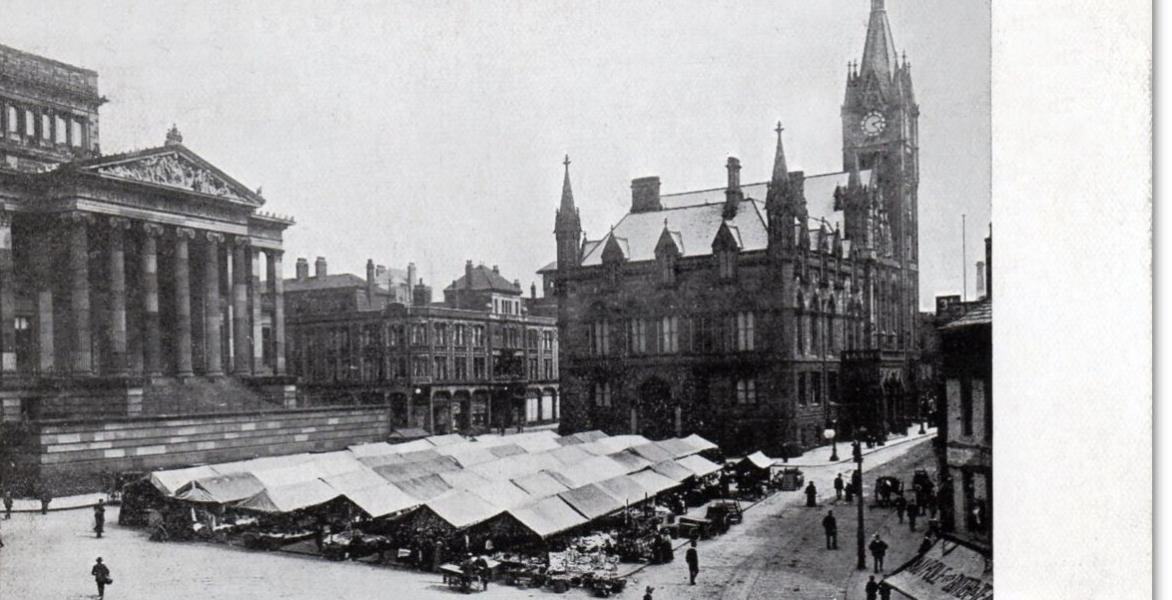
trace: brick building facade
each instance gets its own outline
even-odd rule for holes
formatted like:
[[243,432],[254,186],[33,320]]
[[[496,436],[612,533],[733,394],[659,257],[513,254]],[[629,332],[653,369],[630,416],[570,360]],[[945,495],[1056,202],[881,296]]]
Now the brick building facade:
[[[867,425],[872,432],[894,430],[910,402],[888,402],[889,397],[905,399],[913,378],[919,322],[917,249],[918,117],[908,62],[897,59],[882,0],[873,1],[862,61],[849,70],[842,113],[843,169],[814,176],[788,169],[779,125],[771,181],[742,185],[738,158],[727,159],[725,187],[678,194],[661,194],[657,176],[632,180],[631,210],[601,239],[584,239],[570,181],[568,158],[555,229],[557,256],[552,285],[557,301],[562,355],[563,431],[600,429],[659,437],[697,432],[731,449],[817,444],[826,422],[841,416],[840,431]],[[857,362],[857,377],[843,376]]]
[[291,373],[298,375],[305,404],[382,404],[388,406],[393,428],[419,428],[435,433],[483,431],[490,428],[556,422],[560,409],[557,375],[558,345],[555,318],[530,314],[518,283],[505,280],[496,267],[466,265],[465,274],[443,290],[445,301],[431,302],[431,289],[415,277],[414,266],[408,266],[406,304],[380,282],[373,262],[368,263],[366,280],[353,275],[326,275],[323,267],[312,278],[305,272],[286,282],[289,310],[289,362]]

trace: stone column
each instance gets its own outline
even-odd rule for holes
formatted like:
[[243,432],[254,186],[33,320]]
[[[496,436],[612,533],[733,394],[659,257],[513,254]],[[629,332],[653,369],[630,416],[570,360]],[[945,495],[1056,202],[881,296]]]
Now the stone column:
[[12,215],[0,207],[0,373],[12,373],[16,371],[15,334],[14,324],[15,314],[15,300],[13,250],[13,243],[11,230],[12,220]]
[[272,321],[274,364],[274,374],[283,376],[286,372],[286,359],[285,318],[283,300],[283,282],[282,259],[283,251],[269,251],[268,275],[273,305]]
[[251,349],[253,373],[258,375],[265,374],[266,368],[263,358],[263,337],[262,310],[263,296],[260,284],[260,250],[253,247],[249,253],[249,263],[251,270],[251,275],[248,290],[251,313]]
[[109,283],[109,320],[107,331],[109,342],[109,357],[108,374],[124,377],[128,372],[127,349],[127,340],[125,260],[125,232],[131,226],[128,219],[113,216],[109,221],[110,228],[109,237]]
[[75,212],[64,216],[69,232],[70,305],[72,318],[73,338],[70,366],[73,373],[81,375],[93,374],[92,355],[92,336],[90,322],[90,290],[88,264],[89,258],[89,236],[88,227],[93,217],[85,213]]
[[247,287],[250,268],[248,258],[249,250],[247,237],[234,237],[232,244],[232,264],[233,340],[234,360],[233,373],[239,376],[250,376],[252,372],[252,353],[249,342],[250,337]]
[[219,248],[224,239],[222,234],[207,231],[206,235],[205,288],[205,314],[204,319],[206,352],[206,374],[211,377],[223,376],[222,343],[222,323],[219,262]]
[[175,350],[176,362],[176,377],[185,378],[193,376],[192,359],[192,325],[190,301],[190,274],[188,241],[194,238],[194,230],[181,227],[175,229],[174,264],[174,283],[176,346]]
[[37,288],[36,296],[38,348],[37,368],[40,373],[45,374],[51,373],[55,366],[53,285],[59,275],[53,272],[53,259],[55,247],[48,240],[58,233],[46,223],[37,239],[36,248],[32,256],[34,277]]
[[163,227],[152,223],[143,223],[143,230],[141,261],[142,286],[144,297],[143,305],[144,371],[148,377],[157,377],[162,375],[159,306],[158,267],[157,259],[158,255],[157,240],[163,233]]

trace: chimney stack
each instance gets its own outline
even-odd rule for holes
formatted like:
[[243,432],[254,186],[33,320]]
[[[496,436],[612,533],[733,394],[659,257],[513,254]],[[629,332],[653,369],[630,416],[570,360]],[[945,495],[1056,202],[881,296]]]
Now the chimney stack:
[[300,281],[307,280],[309,275],[309,267],[307,259],[303,257],[297,259],[296,264],[296,279]]
[[739,159],[729,156],[726,163],[727,174],[726,200],[723,211],[723,219],[732,219],[737,213],[738,207],[743,195],[740,185],[740,173],[741,167]]
[[314,278],[327,276],[327,262],[324,257],[318,256],[315,261],[315,271]]
[[662,210],[662,206],[660,200],[660,180],[658,176],[653,176],[633,179],[631,183],[632,195],[632,203],[631,212],[634,213]]
[[531,290],[530,288],[531,295],[531,299],[535,299],[537,298],[536,293],[536,287],[535,283],[531,282]]
[[414,288],[416,276],[416,268],[415,263],[410,262],[407,267],[407,299],[408,305],[414,304]]
[[368,303],[373,306],[375,301],[377,285],[376,274],[376,268],[372,259],[368,259],[366,266],[366,290]]
[[497,265],[493,265],[492,270],[494,274],[498,274],[498,276],[500,272],[499,270],[499,266]]
[[986,296],[985,285],[985,265],[984,261],[976,261],[976,292],[979,298]]
[[465,285],[466,289],[471,290],[473,286],[473,262],[471,259],[467,259],[465,266]]

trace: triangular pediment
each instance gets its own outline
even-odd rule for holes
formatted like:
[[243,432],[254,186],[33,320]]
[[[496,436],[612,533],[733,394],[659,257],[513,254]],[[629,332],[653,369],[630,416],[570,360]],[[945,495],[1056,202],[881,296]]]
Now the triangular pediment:
[[739,230],[734,226],[729,225],[728,221],[723,221],[716,234],[711,245],[714,251],[728,250],[735,251],[739,251],[743,246],[740,239]]
[[603,248],[601,259],[605,263],[621,262],[626,260],[629,254],[626,248],[626,240],[615,236],[610,234]]
[[79,170],[108,178],[143,183],[226,200],[235,203],[256,207],[264,205],[264,199],[182,145],[177,144],[127,154],[93,159],[82,164]]
[[670,231],[665,225],[658,240],[653,253],[658,257],[670,254],[677,256],[683,255],[682,238],[679,232]]

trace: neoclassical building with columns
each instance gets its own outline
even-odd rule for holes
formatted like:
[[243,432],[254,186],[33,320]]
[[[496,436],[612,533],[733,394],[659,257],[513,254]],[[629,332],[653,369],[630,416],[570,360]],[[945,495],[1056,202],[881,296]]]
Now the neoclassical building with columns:
[[[185,146],[174,125],[157,147],[118,154],[101,153],[97,112],[106,99],[98,93],[97,73],[0,45],[0,459],[0,479],[39,478],[47,471],[58,477],[94,470],[114,471],[261,453],[279,439],[257,438],[244,445],[257,420],[246,416],[228,428],[223,420],[192,420],[192,415],[223,415],[295,410],[295,379],[286,374],[281,236],[294,221],[260,211],[266,200]],[[320,449],[309,425],[286,437],[301,450]],[[76,427],[68,433],[46,433],[48,425]]]

